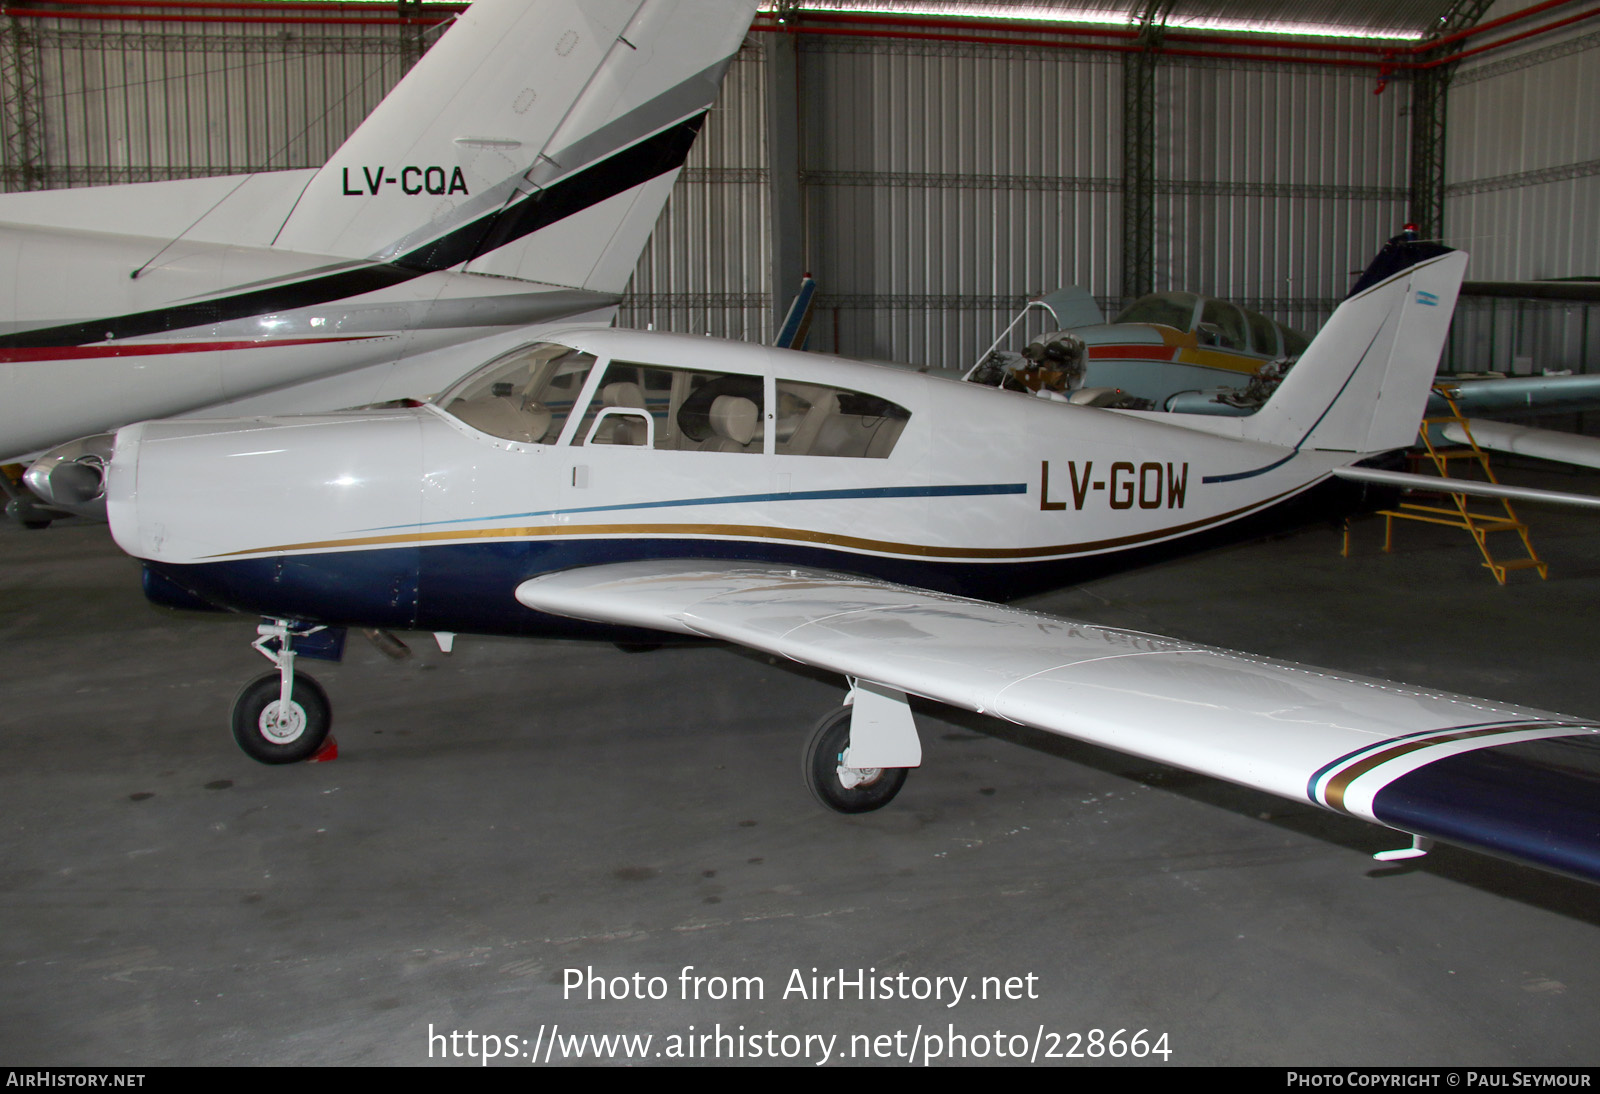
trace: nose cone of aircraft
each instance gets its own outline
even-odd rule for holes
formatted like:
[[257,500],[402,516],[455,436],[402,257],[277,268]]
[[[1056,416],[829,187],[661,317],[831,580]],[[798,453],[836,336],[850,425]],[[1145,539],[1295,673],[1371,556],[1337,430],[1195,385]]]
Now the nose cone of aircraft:
[[421,460],[418,409],[250,419],[149,421],[120,429],[106,477],[105,503],[113,537],[125,552],[147,561],[187,564],[247,555],[273,554],[358,534],[369,527],[415,519],[420,500],[418,481]]

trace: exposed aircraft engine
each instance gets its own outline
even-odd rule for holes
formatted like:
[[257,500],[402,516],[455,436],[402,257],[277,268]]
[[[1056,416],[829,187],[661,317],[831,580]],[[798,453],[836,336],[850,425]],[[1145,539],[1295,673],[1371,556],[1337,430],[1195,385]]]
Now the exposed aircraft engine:
[[1277,359],[1262,365],[1252,376],[1243,390],[1228,389],[1218,393],[1216,398],[1218,402],[1253,412],[1259,409],[1277,389],[1299,357]]
[[50,508],[102,521],[106,519],[105,500],[105,468],[112,456],[115,434],[105,433],[71,441],[47,452],[32,464],[24,474],[24,484]]
[[1086,353],[1083,341],[1071,332],[1060,331],[1043,334],[1023,348],[1022,355],[1029,363],[1021,378],[1030,389],[1036,391],[1042,388],[1063,393],[1080,388],[1083,384],[1086,371]]

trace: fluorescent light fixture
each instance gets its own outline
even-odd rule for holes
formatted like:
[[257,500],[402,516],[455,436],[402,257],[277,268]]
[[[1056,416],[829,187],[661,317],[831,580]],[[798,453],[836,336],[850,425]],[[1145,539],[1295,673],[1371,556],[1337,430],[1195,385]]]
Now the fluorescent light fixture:
[[[1073,10],[1056,7],[1024,4],[1003,8],[954,2],[901,3],[894,0],[800,0],[800,10],[861,14],[1030,21],[1046,24],[1095,24],[1105,26],[1131,26],[1137,17],[1136,11],[1094,10]],[[1416,41],[1425,36],[1423,32],[1284,22],[1268,24],[1214,17],[1169,17],[1164,24],[1167,28],[1350,39]]]

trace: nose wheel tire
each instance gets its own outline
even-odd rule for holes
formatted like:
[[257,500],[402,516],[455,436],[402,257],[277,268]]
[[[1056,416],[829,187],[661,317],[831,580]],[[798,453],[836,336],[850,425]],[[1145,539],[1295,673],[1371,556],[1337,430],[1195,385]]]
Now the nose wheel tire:
[[851,814],[869,812],[886,806],[898,793],[906,780],[907,768],[854,768],[845,766],[843,759],[850,742],[851,707],[844,705],[817,722],[803,753],[802,768],[808,787],[819,802],[840,813]]
[[323,689],[314,679],[304,674],[296,674],[288,710],[280,712],[281,674],[274,670],[254,679],[241,690],[234,704],[232,714],[232,733],[241,750],[253,759],[265,764],[287,764],[307,760],[323,745],[331,725],[331,707]]

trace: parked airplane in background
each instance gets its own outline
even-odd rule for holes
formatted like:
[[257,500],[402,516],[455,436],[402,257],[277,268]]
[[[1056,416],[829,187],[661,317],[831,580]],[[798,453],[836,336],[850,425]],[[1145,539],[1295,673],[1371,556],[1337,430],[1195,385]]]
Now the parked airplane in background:
[[[527,339],[527,326],[556,320],[608,322],[756,8],[750,0],[476,0],[321,169],[0,196],[0,264],[18,272],[0,296],[0,463],[142,418],[216,408],[245,413],[331,409],[432,394],[460,374],[455,348],[471,341],[480,360]],[[104,459],[101,441],[72,458]]]
[[308,758],[325,742],[328,697],[294,662],[338,648],[345,626],[432,630],[447,649],[456,632],[652,641],[663,632],[731,641],[845,675],[847,704],[820,721],[806,750],[807,783],[822,803],[846,813],[879,808],[893,797],[922,752],[906,696],[921,696],[1192,769],[1413,833],[1415,843],[1384,858],[1418,855],[1436,837],[1600,881],[1600,723],[1332,674],[1143,634],[1048,617],[962,596],[1005,599],[1060,585],[1136,552],[1176,548],[1276,510],[1412,439],[1448,325],[1466,256],[1435,245],[1398,240],[1382,253],[1266,405],[1248,419],[1100,410],[824,356],[702,338],[594,328],[568,329],[489,361],[429,405],[277,419],[146,422],[119,431],[109,465],[107,507],[115,541],[144,564],[146,593],[166,605],[266,615],[256,646],[276,667],[244,688],[233,709],[234,736],[249,755],[272,764]]
[[1305,335],[1256,313],[1219,299],[1188,292],[1167,292],[1143,296],[1107,323],[1088,291],[1076,287],[1054,292],[1029,303],[968,375],[979,382],[993,382],[1003,367],[1030,368],[998,348],[1032,309],[1044,312],[1048,330],[1030,345],[1046,346],[1069,333],[1076,344],[1074,359],[1056,358],[1074,373],[1070,389],[1085,392],[1077,401],[1146,409],[1171,409],[1165,403],[1174,393],[1245,385],[1262,366],[1285,357],[1298,357],[1310,344]]
[[[966,376],[978,382],[1033,390],[1054,387],[1073,401],[1095,405],[1229,416],[1254,413],[1283,369],[1303,353],[1308,343],[1305,334],[1231,302],[1190,292],[1164,292],[1141,297],[1108,323],[1087,289],[1071,287],[1031,300]],[[1439,376],[1463,415],[1538,415],[1600,410],[1600,374],[1520,376],[1470,374]],[[1574,446],[1555,439],[1566,435],[1473,421],[1472,429],[1481,446],[1517,451],[1569,452]],[[1564,293],[1575,299],[1594,299],[1592,282],[1511,284],[1477,283],[1484,291]],[[1014,330],[1035,311],[1043,314],[1045,329],[1018,354],[1001,349]],[[1444,417],[1453,412],[1443,395],[1430,395],[1427,416]],[[1600,467],[1600,445],[1593,450],[1584,449],[1578,462]]]

